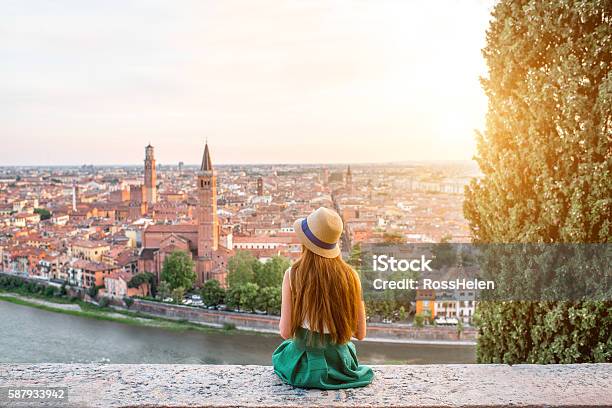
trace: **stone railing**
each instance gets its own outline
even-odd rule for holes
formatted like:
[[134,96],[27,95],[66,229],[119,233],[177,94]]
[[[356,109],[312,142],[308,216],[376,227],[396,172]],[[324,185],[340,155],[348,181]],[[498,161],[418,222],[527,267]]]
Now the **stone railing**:
[[[364,388],[334,391],[306,390],[294,388],[282,383],[268,366],[202,365],[152,365],[48,364],[0,364],[0,385],[5,396],[7,387],[68,387],[68,401],[58,406],[69,407],[344,407],[540,407],[612,406],[612,364],[554,365],[434,365],[412,366],[374,366],[375,378],[372,384]],[[25,406],[2,399],[0,406]],[[49,406],[41,403],[26,406]]]

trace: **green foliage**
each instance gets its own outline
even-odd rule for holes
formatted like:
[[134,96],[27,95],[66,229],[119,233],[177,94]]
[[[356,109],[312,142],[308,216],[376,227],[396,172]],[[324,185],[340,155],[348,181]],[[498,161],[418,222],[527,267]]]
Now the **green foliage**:
[[420,328],[424,326],[425,317],[421,314],[417,314],[414,318],[414,324],[415,326]]
[[179,287],[172,289],[171,296],[176,304],[181,304],[181,303],[184,298],[185,293],[185,289],[182,287]]
[[228,284],[231,289],[247,283],[255,283],[255,269],[259,267],[259,262],[250,252],[244,251],[237,251],[236,254],[228,259]]
[[55,294],[55,290],[52,286],[48,286],[45,288],[44,295],[48,297],[53,297]]
[[256,308],[259,288],[256,283],[248,283],[240,286],[240,308],[247,311],[254,312]]
[[457,334],[460,336],[462,332],[463,334],[464,328],[463,320],[462,319],[458,319],[458,323],[457,323],[456,328]]
[[201,296],[204,303],[208,306],[216,306],[223,303],[225,298],[225,291],[220,285],[219,281],[215,280],[207,280],[204,284],[201,291]]
[[[515,1],[503,0],[496,4],[483,53],[489,69],[489,76],[481,81],[489,101],[485,132],[477,134],[478,154],[476,158],[484,177],[473,181],[466,189],[464,212],[476,243],[532,242],[537,243],[612,243],[612,190],[610,145],[612,108],[612,76],[609,69],[612,56],[612,25],[610,0],[563,2]],[[479,328],[478,361],[502,363],[562,363],[612,361],[612,347],[610,317],[612,302],[587,300],[580,302],[484,302],[479,305],[476,318]],[[502,267],[496,273],[501,286],[515,277]]]
[[612,75],[609,70],[612,57],[612,25],[609,0],[596,0],[588,2],[547,2],[502,0],[495,6],[492,21],[487,34],[487,45],[483,51],[489,70],[489,77],[481,80],[489,102],[485,133],[478,134],[478,154],[476,158],[484,175],[481,180],[473,180],[467,190],[464,210],[476,242],[612,242],[612,192],[610,144],[612,107]]
[[257,296],[257,305],[256,307],[258,310],[265,311],[269,314],[274,314],[276,315],[280,313],[281,303],[281,287],[265,287],[259,289],[259,292]]
[[180,251],[174,251],[164,259],[164,261],[161,276],[161,280],[165,281],[169,284],[171,289],[175,289],[180,287],[184,288],[192,288],[196,279],[195,266],[191,258],[186,252]]
[[97,295],[99,290],[98,286],[94,285],[92,285],[92,286],[88,288],[87,293],[90,297],[95,298]]
[[124,303],[126,307],[127,308],[129,309],[133,304],[134,303],[134,299],[131,298],[126,296],[126,297],[123,298]]
[[430,266],[434,269],[439,269],[456,265],[457,261],[457,254],[453,245],[454,244],[449,243],[450,239],[451,238],[446,236],[441,239],[440,243],[432,246],[432,253],[433,259]]
[[31,282],[23,278],[16,276],[0,276],[0,289],[2,289],[24,295],[33,295],[47,297],[52,297],[56,296],[54,287],[41,284],[35,282]]
[[234,309],[239,309],[247,311],[254,312],[257,306],[259,287],[253,283],[246,283],[246,284],[231,288],[228,292],[226,301],[229,306]]
[[34,213],[39,214],[40,216],[41,221],[47,220],[51,218],[52,215],[50,211],[46,209],[42,208],[36,208],[35,210],[34,208]]
[[403,305],[399,307],[398,314],[398,319],[401,320],[406,320],[407,316],[406,308]]
[[259,266],[254,269],[254,281],[260,288],[275,287],[280,287],[283,279],[284,273],[291,265],[290,261],[286,258],[279,256],[274,256],[263,264],[258,261],[256,261]]
[[351,250],[350,256],[348,261],[346,262],[357,271],[361,270],[362,264],[362,252],[360,243],[356,243]]
[[168,282],[162,280],[159,285],[158,287],[157,294],[159,298],[163,300],[163,299],[168,298],[171,294],[172,289],[171,288]]
[[152,284],[154,281],[154,276],[152,273],[148,272],[144,272],[136,274],[132,277],[128,283],[128,287],[131,288],[137,288],[144,283]]
[[586,302],[578,303],[564,302],[487,302],[477,309],[475,318],[480,330],[477,348],[477,358],[479,363],[504,363],[513,364],[522,362],[543,364],[560,363],[612,362],[612,316],[609,302]]
[[109,298],[105,297],[102,297],[99,301],[98,303],[99,307],[104,308],[108,307],[110,303],[110,302]]

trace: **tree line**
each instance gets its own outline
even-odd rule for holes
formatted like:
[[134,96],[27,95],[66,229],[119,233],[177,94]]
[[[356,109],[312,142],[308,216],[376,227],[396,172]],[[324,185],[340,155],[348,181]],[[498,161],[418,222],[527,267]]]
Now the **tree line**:
[[[237,251],[235,255],[228,259],[227,288],[223,287],[219,281],[214,279],[207,280],[199,291],[205,305],[215,307],[223,305],[230,309],[249,312],[265,312],[269,314],[279,314],[281,302],[281,287],[284,273],[291,265],[289,259],[281,256],[274,256],[265,262],[261,262],[248,251]],[[159,284],[152,288],[153,294],[159,299],[172,298],[176,303],[180,303],[187,292],[192,292],[196,278],[194,262],[188,254],[182,251],[174,251],[167,256],[164,261]],[[153,283],[152,275],[145,272],[134,276],[130,282],[133,287],[137,286],[143,282]]]

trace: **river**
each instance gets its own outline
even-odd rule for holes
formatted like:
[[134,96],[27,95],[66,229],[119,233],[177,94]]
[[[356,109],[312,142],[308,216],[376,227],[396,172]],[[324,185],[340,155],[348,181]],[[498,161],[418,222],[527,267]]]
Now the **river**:
[[[105,363],[232,364],[249,364],[270,365],[271,352],[283,341],[279,336],[234,331],[230,332],[216,331],[205,332],[192,330],[178,331],[131,325],[51,312],[7,302],[0,301],[1,328],[0,333],[0,363],[80,363],[101,362]],[[356,342],[360,362],[372,364],[423,364],[446,363],[475,363],[474,346],[432,345],[362,342]]]

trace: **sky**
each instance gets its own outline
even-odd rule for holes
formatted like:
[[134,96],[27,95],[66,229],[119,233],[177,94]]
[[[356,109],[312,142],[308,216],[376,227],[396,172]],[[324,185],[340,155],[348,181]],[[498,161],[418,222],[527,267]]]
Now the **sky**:
[[475,153],[474,130],[483,128],[487,102],[478,79],[487,72],[481,53],[490,17],[492,1],[328,0],[241,1],[227,0],[40,0],[0,0],[0,165],[141,164],[147,143],[154,145],[158,164],[199,163],[206,138],[210,145],[213,163],[355,163],[444,160],[470,160]]

